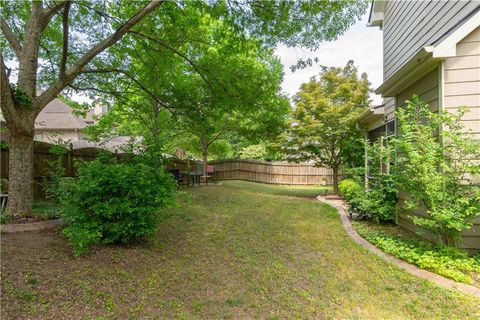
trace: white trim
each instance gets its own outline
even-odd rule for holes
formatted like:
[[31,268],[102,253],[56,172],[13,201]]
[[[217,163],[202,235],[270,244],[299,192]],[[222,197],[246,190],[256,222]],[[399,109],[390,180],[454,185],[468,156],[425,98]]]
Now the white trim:
[[[440,114],[444,111],[445,101],[445,60],[442,60],[441,65],[439,69],[439,104],[438,108]],[[439,129],[439,139],[442,146],[444,142],[443,139],[442,131],[446,130],[445,129],[445,125],[441,125]]]
[[372,27],[379,26],[381,29],[383,25],[385,7],[387,1],[385,0],[377,0],[372,3],[371,9],[367,26]]
[[[472,32],[478,27],[480,26],[480,10],[450,35],[436,46],[429,46],[428,50],[432,50],[433,58],[443,58],[456,56],[456,47],[458,42],[459,42]],[[427,51],[427,47],[425,48]]]

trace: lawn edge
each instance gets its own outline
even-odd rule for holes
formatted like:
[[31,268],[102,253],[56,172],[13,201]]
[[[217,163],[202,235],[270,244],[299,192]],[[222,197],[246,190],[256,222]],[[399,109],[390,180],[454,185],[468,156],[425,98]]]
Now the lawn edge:
[[439,286],[452,290],[457,290],[465,294],[472,295],[475,297],[480,297],[480,289],[474,286],[469,285],[457,282],[426,270],[421,269],[414,265],[399,259],[386,253],[359,235],[351,224],[346,212],[347,208],[341,200],[334,200],[328,199],[320,195],[316,197],[318,201],[325,203],[335,208],[338,212],[343,226],[346,232],[354,242],[387,261],[415,276],[432,282]]
[[55,219],[51,220],[27,223],[7,224],[2,224],[0,227],[0,232],[3,234],[16,233],[20,232],[37,231],[52,229],[57,227],[63,224],[62,219]]

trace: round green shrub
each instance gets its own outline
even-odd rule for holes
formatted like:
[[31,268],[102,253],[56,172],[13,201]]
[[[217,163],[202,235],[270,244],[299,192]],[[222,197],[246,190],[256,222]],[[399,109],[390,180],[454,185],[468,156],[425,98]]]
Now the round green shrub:
[[356,180],[352,179],[345,179],[341,181],[340,182],[338,187],[339,189],[339,194],[348,200],[348,201],[355,198],[360,194],[363,192],[363,188]]
[[125,243],[131,240],[150,235],[156,230],[160,218],[158,209],[172,203],[174,197],[175,185],[171,175],[161,168],[157,168],[141,163],[117,163],[102,158],[89,162],[85,162],[78,167],[78,176],[70,181],[64,181],[68,191],[61,193],[62,215],[66,226],[63,230],[64,235],[70,240],[76,255],[83,253],[93,244]]

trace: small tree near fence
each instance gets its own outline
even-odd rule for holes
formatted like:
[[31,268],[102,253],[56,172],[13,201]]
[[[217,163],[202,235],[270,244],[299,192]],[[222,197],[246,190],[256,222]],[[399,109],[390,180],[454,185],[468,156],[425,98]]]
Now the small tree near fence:
[[323,67],[319,79],[313,78],[307,83],[301,85],[300,90],[294,98],[296,108],[293,112],[292,123],[284,138],[284,149],[288,156],[288,160],[297,162],[312,161],[317,165],[332,169],[334,192],[338,194],[338,174],[341,166],[355,166],[361,163],[362,147],[362,133],[355,127],[356,119],[369,106],[369,84],[366,74],[359,75],[353,61],[349,61],[344,68],[330,67]]
[[427,216],[423,217],[415,215],[411,216],[413,222],[418,225],[429,229],[440,236],[443,243],[448,246],[455,246],[460,238],[462,231],[471,228],[475,217],[480,215],[480,195],[478,186],[474,186],[472,177],[480,172],[480,165],[470,160],[480,158],[480,142],[471,138],[465,130],[460,120],[467,110],[463,108],[459,108],[458,112],[454,114],[443,112],[436,113],[431,111],[429,105],[421,101],[416,95],[402,108],[397,111],[398,127],[400,134],[395,141],[399,155],[397,164],[402,189],[411,195],[411,199],[406,202],[407,209],[413,208],[425,210]]

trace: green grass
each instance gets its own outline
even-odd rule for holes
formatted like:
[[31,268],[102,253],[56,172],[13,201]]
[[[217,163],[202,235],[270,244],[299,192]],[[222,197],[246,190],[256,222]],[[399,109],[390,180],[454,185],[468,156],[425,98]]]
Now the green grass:
[[59,217],[60,213],[58,204],[53,203],[48,201],[44,201],[36,200],[38,201],[34,201],[32,211],[35,215],[40,217],[44,219],[54,219]]
[[[60,212],[58,204],[43,200],[35,200],[33,204],[32,211],[33,217],[42,220],[47,220],[56,219],[60,217]],[[0,212],[0,223],[4,224],[10,222],[14,223],[17,221],[12,220],[11,216],[8,215],[4,212]]]
[[331,193],[333,189],[327,186],[313,185],[306,186],[298,185],[277,185],[258,183],[253,183],[245,181],[226,181],[220,183],[229,186],[242,188],[242,190],[259,194],[265,194],[281,196],[299,197],[306,198],[314,198],[320,194],[325,195],[323,194]]
[[293,188],[233,181],[221,185],[186,190],[190,196],[177,207],[167,210],[176,214],[163,224],[153,240],[125,246],[98,247],[90,254],[76,259],[63,239],[53,232],[11,234],[2,236],[2,290],[1,313],[2,319],[19,318],[59,319],[64,318],[85,319],[446,319],[480,319],[480,300],[440,288],[429,282],[414,277],[358,246],[346,235],[335,210],[315,200],[315,189],[298,187]]

